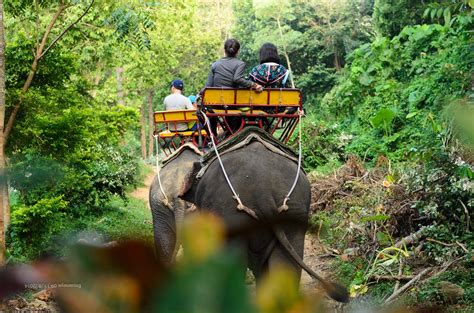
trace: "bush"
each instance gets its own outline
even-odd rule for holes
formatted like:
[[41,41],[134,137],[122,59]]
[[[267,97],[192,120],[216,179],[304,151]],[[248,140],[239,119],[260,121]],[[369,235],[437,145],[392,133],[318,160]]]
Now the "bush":
[[14,249],[14,255],[27,259],[38,258],[41,251],[43,251],[48,247],[51,236],[64,228],[64,226],[61,222],[66,215],[66,210],[68,203],[64,201],[62,196],[51,198],[44,198],[38,201],[35,205],[27,206],[19,204],[12,207],[11,222],[8,234],[8,245]]
[[[84,218],[101,216],[107,212],[106,206],[114,195],[125,197],[125,188],[135,184],[139,166],[139,160],[134,148],[125,145],[125,139],[128,132],[134,132],[137,127],[137,109],[118,105],[110,107],[97,102],[88,92],[89,86],[80,73],[80,66],[74,53],[56,45],[54,53],[47,55],[41,65],[41,73],[38,73],[33,84],[25,95],[8,144],[10,185],[17,197],[13,206],[12,223],[10,231],[9,248],[16,258],[29,258],[37,256],[48,247],[58,251],[51,240],[68,228],[77,229],[73,222]],[[24,81],[24,67],[14,67],[23,63],[30,64],[31,53],[26,53],[34,42],[20,40],[11,44],[7,54],[12,57],[7,69],[8,103],[15,103],[19,94],[20,82]]]
[[[370,161],[383,154],[395,162],[417,157],[414,153],[443,145],[441,140],[448,130],[448,122],[443,117],[442,111],[452,100],[465,98],[469,91],[470,81],[470,74],[474,59],[468,38],[468,30],[473,24],[472,15],[459,18],[455,28],[448,28],[437,24],[407,27],[397,36],[392,39],[380,38],[356,50],[351,56],[351,65],[340,78],[339,83],[322,101],[320,115],[326,121],[331,120],[338,125],[334,132],[339,133],[349,130],[352,138],[344,147],[344,154],[356,154]],[[339,142],[335,141],[332,150],[339,151]]]

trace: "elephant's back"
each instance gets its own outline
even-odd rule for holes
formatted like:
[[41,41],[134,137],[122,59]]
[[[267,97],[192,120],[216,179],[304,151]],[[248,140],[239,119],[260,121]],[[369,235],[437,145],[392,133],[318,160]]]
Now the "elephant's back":
[[[257,210],[270,210],[275,209],[282,205],[284,199],[290,190],[297,174],[298,166],[294,160],[279,153],[272,151],[257,140],[244,147],[222,155],[223,165],[232,186],[242,201],[244,205]],[[233,198],[232,192],[218,161],[214,161],[209,166],[198,187],[197,193],[200,194],[198,206],[210,207],[214,210],[221,211],[228,206],[235,208],[237,203]],[[289,214],[294,214],[296,219],[306,219],[310,201],[310,185],[303,171],[300,171],[298,182],[290,198],[288,206],[298,208]]]

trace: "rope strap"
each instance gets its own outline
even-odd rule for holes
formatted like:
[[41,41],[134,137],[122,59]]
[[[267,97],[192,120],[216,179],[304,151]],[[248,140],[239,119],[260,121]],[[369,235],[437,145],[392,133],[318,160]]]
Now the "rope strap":
[[[254,211],[243,204],[239,196],[234,189],[226,172],[216,145],[214,135],[210,128],[210,124],[209,119],[205,113],[201,112],[204,117],[205,121],[205,125],[209,130],[211,141],[216,153],[216,155],[227,183],[231,190],[233,194],[233,198],[238,202],[237,209],[243,211],[247,213],[256,219],[258,219],[258,217]],[[276,210],[280,213],[289,209],[287,203],[290,199],[290,197],[294,190],[298,181],[299,176],[301,171],[302,155],[302,132],[301,119],[304,113],[301,109],[298,109],[299,136],[298,163],[296,177],[290,190],[283,200],[283,204]]]
[[299,133],[299,137],[298,142],[299,140],[298,159],[298,166],[296,176],[292,186],[290,190],[283,200],[283,204],[278,208],[278,212],[280,213],[284,211],[287,211],[289,207],[288,207],[287,203],[290,199],[290,196],[294,190],[296,186],[299,176],[301,170],[302,152],[302,132],[301,119],[304,114],[302,110],[298,108],[298,113]]
[[209,131],[211,139],[212,144],[216,153],[216,155],[227,183],[231,190],[233,194],[233,198],[238,202],[237,209],[241,211],[243,211],[247,213],[256,219],[258,219],[258,217],[254,211],[244,205],[243,204],[239,196],[235,191],[226,172],[218,151],[213,132],[211,130],[209,119],[205,113],[201,112],[205,120],[205,124],[207,127]]

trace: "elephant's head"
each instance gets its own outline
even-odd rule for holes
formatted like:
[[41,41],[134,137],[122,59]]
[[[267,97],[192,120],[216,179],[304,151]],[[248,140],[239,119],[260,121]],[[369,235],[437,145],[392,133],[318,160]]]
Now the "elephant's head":
[[192,166],[188,171],[182,183],[181,188],[178,195],[179,198],[190,203],[195,204],[196,198],[195,200],[197,186],[198,182],[197,176],[202,168],[201,162],[194,162]]
[[164,165],[150,187],[149,201],[153,218],[153,222],[155,245],[158,255],[168,264],[173,262],[180,244],[180,232],[181,226],[188,204],[183,200],[178,197],[182,191],[184,186],[188,190],[188,177],[193,171],[194,163],[200,160],[201,155],[193,149],[188,149],[185,147],[172,157],[170,161]]

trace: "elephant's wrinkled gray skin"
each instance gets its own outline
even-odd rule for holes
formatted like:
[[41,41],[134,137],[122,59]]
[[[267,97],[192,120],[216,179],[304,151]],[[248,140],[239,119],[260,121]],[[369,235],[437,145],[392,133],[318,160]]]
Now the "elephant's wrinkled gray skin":
[[221,156],[224,167],[235,190],[244,205],[254,211],[258,217],[258,221],[246,213],[237,209],[237,203],[225,178],[218,161],[213,161],[200,179],[196,180],[191,176],[187,183],[187,188],[182,198],[195,204],[201,210],[208,210],[218,215],[223,219],[230,237],[230,244],[236,244],[243,249],[247,255],[248,267],[252,270],[259,285],[262,274],[279,263],[283,262],[291,266],[300,278],[301,268],[311,271],[310,275],[322,282],[327,292],[336,300],[346,302],[348,297],[346,289],[323,280],[303,263],[304,238],[308,225],[308,217],[311,199],[310,184],[304,173],[300,172],[297,184],[287,203],[289,209],[278,214],[278,209],[283,203],[284,198],[293,184],[297,171],[297,164],[288,158],[270,151],[257,140],[244,147]]
[[191,149],[183,149],[180,155],[164,165],[160,172],[160,178],[163,189],[169,202],[168,204],[161,191],[158,180],[158,176],[155,177],[151,185],[149,195],[149,201],[152,213],[155,247],[158,254],[166,265],[174,262],[180,242],[179,237],[181,227],[188,204],[177,196],[182,190],[185,177],[193,167],[193,163],[199,161],[200,155]]

